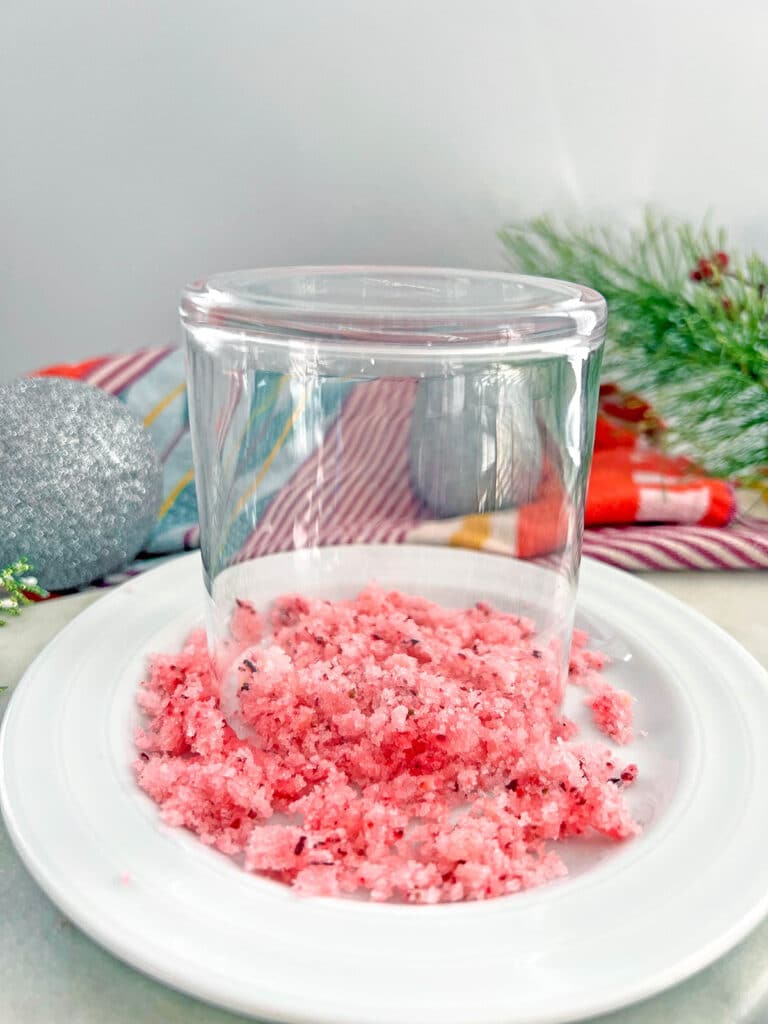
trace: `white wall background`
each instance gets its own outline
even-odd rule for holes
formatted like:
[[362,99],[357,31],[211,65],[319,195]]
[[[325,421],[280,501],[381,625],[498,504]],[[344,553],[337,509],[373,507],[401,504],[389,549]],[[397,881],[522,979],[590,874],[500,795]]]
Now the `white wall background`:
[[322,0],[67,0],[32,0],[5,5],[0,70],[0,246],[0,379],[45,363],[176,340],[176,298],[182,283],[209,272],[236,267],[304,262],[396,262],[486,267],[502,264],[494,232],[502,222],[550,209],[631,218],[645,202],[697,219],[708,211],[730,228],[737,243],[768,249],[768,6],[760,0],[641,0]]

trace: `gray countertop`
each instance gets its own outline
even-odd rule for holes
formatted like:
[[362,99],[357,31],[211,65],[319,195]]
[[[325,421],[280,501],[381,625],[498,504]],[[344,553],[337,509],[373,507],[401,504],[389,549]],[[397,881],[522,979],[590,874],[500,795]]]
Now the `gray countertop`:
[[[246,1020],[175,992],[139,974],[98,947],[67,920],[43,894],[27,874],[0,823],[0,1021],[4,1024],[178,1024],[222,1024]],[[651,1000],[600,1019],[608,1024],[768,1024],[768,921],[764,921],[744,942],[717,963],[686,982]],[[643,578],[697,609],[728,631],[768,669],[768,574],[767,573],[649,573]],[[0,632],[0,684],[12,688],[36,653],[78,612],[102,595],[103,591],[90,591],[34,606]],[[8,698],[0,696],[0,714]]]

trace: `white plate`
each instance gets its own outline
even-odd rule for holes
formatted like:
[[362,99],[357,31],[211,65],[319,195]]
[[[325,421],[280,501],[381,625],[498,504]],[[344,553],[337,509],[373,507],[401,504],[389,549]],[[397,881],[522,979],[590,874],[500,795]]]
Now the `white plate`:
[[[734,641],[703,618],[637,579],[590,561],[584,562],[579,600],[581,621],[630,659],[616,662],[611,678],[637,695],[637,727],[649,733],[624,752],[641,766],[631,801],[646,830],[631,843],[577,842],[567,847],[571,876],[541,889],[483,903],[419,907],[338,900],[301,900],[280,884],[251,876],[189,834],[160,825],[156,807],[136,788],[131,771],[133,731],[139,720],[134,697],[150,651],[173,649],[199,617],[202,590],[198,556],[192,554],[133,580],[92,605],[62,632],[34,662],[11,700],[0,735],[0,797],[7,826],[20,855],[40,885],[73,921],[112,952],[152,976],[216,1004],[278,1021],[332,1024],[530,1024],[576,1020],[648,996],[701,968],[732,946],[768,911],[768,800],[768,691],[765,672]],[[491,600],[506,578],[505,560],[462,550],[432,548],[428,554],[434,586],[450,586],[481,565]],[[379,575],[407,588],[417,559],[409,547],[387,547]],[[349,585],[355,552],[329,553],[328,592]],[[278,556],[263,560],[264,578],[285,582]]]

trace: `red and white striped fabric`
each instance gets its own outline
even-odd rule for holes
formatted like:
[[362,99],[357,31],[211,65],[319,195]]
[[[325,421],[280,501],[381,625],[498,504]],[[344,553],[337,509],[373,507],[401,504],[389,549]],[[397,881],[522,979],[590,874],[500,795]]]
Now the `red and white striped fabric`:
[[174,349],[170,347],[143,349],[131,353],[100,357],[77,364],[62,364],[51,366],[37,372],[36,376],[64,377],[81,380],[116,396],[146,375]]
[[[561,500],[556,487],[545,486],[537,500],[521,509],[435,521],[411,490],[408,451],[415,382],[385,380],[354,389],[321,444],[273,500],[241,551],[242,560],[296,547],[365,542],[401,542],[449,544],[526,557],[545,555],[562,544],[565,523],[557,518]],[[584,553],[628,570],[733,569],[768,568],[768,520],[737,517],[733,487],[726,482],[701,476],[685,459],[671,458],[654,449],[646,433],[617,426],[615,414],[601,411],[597,444],[587,501]],[[607,389],[615,408],[617,400],[615,389]],[[659,526],[660,520],[677,520]]]
[[296,547],[353,543],[383,543],[403,541],[410,528],[424,516],[424,509],[410,487],[408,456],[409,430],[417,382],[386,379],[353,389],[336,420],[327,431],[323,442],[275,497],[241,550],[242,560]]
[[[328,424],[322,440],[270,502],[240,552],[243,558],[314,544],[403,541],[457,544],[529,557],[553,551],[561,540],[551,533],[552,503],[559,500],[556,486],[522,509],[436,522],[411,490],[408,451],[415,381],[383,380],[353,389],[335,420]],[[666,456],[658,447],[664,429],[646,402],[611,385],[602,387],[593,462],[586,504],[584,553],[628,570],[729,569],[768,568],[768,503],[754,491],[750,515],[738,515],[733,487],[725,481],[708,479],[687,461]],[[81,379],[124,399],[129,392],[134,409],[154,431],[174,409],[184,390],[183,362],[171,348],[156,348],[46,368],[40,374]],[[168,491],[162,512],[167,523],[178,512],[173,535],[184,539],[177,549],[197,543],[193,472],[188,451],[188,422],[180,412],[167,438],[157,439],[169,472]],[[224,418],[230,416],[238,397],[234,390]]]
[[724,529],[682,524],[596,528],[585,530],[582,553],[620,568],[633,571],[709,569],[731,570],[738,569],[768,569],[768,520],[756,517],[740,517]]

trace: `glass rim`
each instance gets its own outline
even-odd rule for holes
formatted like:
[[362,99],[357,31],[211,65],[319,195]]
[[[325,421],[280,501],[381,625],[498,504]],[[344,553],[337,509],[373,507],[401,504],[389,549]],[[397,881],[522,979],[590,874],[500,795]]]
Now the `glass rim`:
[[405,363],[427,362],[475,363],[490,359],[560,356],[576,348],[601,346],[607,312],[604,298],[588,286],[548,278],[504,272],[435,267],[355,265],[308,265],[235,271],[196,281],[183,290],[179,310],[181,321],[208,349],[234,345],[282,350],[284,354],[396,359]]

